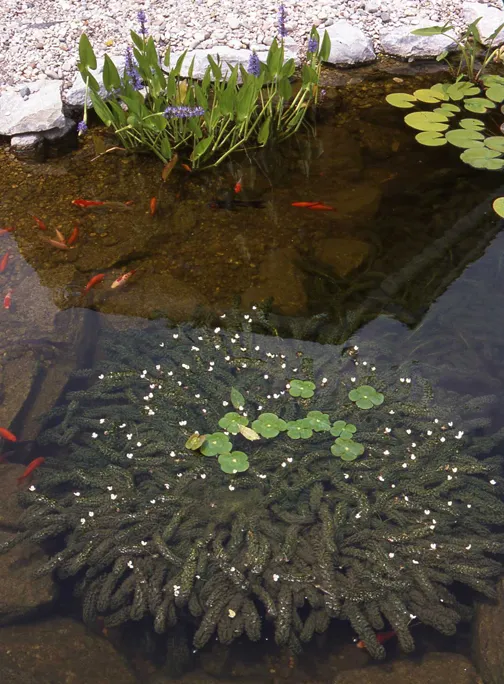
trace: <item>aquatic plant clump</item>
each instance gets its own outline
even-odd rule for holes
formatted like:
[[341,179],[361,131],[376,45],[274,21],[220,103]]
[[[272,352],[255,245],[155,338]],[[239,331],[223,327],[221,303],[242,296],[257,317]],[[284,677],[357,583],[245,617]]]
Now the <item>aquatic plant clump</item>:
[[[339,356],[338,348],[240,333],[154,327],[105,337],[102,367],[80,374],[90,380],[87,388],[70,392],[67,401],[49,416],[43,440],[52,450],[31,490],[24,493],[24,529],[14,542],[51,540],[60,547],[41,570],[63,578],[74,577],[87,623],[101,615],[109,626],[150,616],[159,634],[187,619],[194,621],[194,647],[202,648],[214,635],[225,645],[244,634],[254,641],[262,637],[264,620],[274,624],[276,641],[295,650],[328,627],[331,617],[349,621],[374,658],[384,657],[384,649],[374,634],[387,623],[395,630],[404,651],[415,647],[408,625],[412,616],[448,635],[468,612],[449,588],[456,581],[492,597],[501,566],[494,556],[504,550],[503,537],[496,530],[504,521],[499,457],[478,458],[490,449],[493,440],[464,434],[456,405],[445,412],[433,405],[431,388],[419,376],[405,379],[376,368],[356,354]],[[314,384],[311,397],[292,396],[287,386],[295,379]],[[372,396],[372,409],[357,405]]]
[[[145,12],[139,13],[140,33],[131,32],[132,46],[127,49],[125,69],[122,76],[108,54],[104,57],[103,79],[106,95],[102,96],[99,83],[91,72],[97,68],[97,61],[88,37],[83,33],[79,43],[79,70],[86,85],[86,103],[88,94],[96,113],[106,126],[112,128],[126,149],[149,148],[165,165],[177,150],[186,152],[195,168],[204,163],[211,166],[218,165],[235,150],[263,146],[271,139],[285,139],[307,124],[305,117],[311,106],[317,104],[321,64],[329,58],[330,40],[326,31],[319,45],[316,27],[311,30],[310,49],[301,70],[300,87],[294,91],[291,81],[295,71],[294,58],[285,59],[283,39],[286,35],[285,11],[282,5],[279,16],[279,40],[274,39],[263,63],[255,52],[251,53],[247,69],[242,65],[226,65],[208,55],[208,66],[202,78],[193,77],[194,58],[186,72],[182,73],[187,50],[173,60],[169,47],[163,58],[158,54],[153,38],[147,34]],[[84,122],[87,122],[87,107],[85,103]]]

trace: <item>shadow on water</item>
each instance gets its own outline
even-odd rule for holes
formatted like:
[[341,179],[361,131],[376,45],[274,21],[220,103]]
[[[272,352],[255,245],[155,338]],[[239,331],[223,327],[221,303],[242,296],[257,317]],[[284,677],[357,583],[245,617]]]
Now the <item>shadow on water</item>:
[[[15,232],[0,236],[0,254],[10,251],[9,267],[0,276],[1,299],[12,289],[12,308],[0,310],[2,341],[0,425],[11,425],[20,441],[2,449],[10,462],[26,464],[35,455],[41,416],[59,400],[72,370],[94,366],[99,332],[108,326],[108,314],[216,324],[221,313],[238,304],[245,311],[270,297],[271,333],[318,342],[360,346],[359,353],[389,367],[400,376],[417,373],[429,378],[436,389],[478,397],[503,393],[504,293],[504,233],[489,207],[501,184],[500,176],[474,171],[460,162],[456,150],[422,148],[403,125],[401,114],[384,104],[384,95],[391,90],[391,75],[380,74],[375,78],[335,90],[329,88],[316,139],[301,136],[276,150],[261,151],[252,159],[237,159],[222,169],[198,173],[177,168],[165,184],[160,183],[160,166],[151,159],[109,154],[96,160],[91,135],[73,155],[39,166],[26,166],[0,150],[3,170],[0,226],[15,225]],[[340,672],[369,664],[369,657],[352,643],[353,632],[345,623],[337,622],[296,657],[272,647],[273,635],[258,645],[244,642],[225,649],[214,642],[195,657],[182,631],[156,638],[141,623],[106,635],[130,659],[140,679],[156,684],[183,676],[180,681],[299,682],[330,682]],[[416,630],[417,656],[430,651],[469,653],[469,629],[466,625],[454,638],[441,637],[422,625]],[[239,178],[243,184],[242,199],[264,200],[264,208],[213,209],[212,199],[225,198]],[[127,211],[84,212],[70,203],[75,198],[133,201]],[[59,251],[40,239],[60,230],[66,237],[76,225],[80,234],[74,250]],[[78,617],[80,608],[63,587],[58,606],[59,615]],[[293,207],[291,202],[315,200],[331,205],[335,211],[322,212]],[[124,288],[110,289],[110,284],[122,271],[138,271]],[[83,295],[83,287],[96,272],[106,274],[104,282]],[[503,427],[498,407],[489,403],[488,414],[492,427]],[[157,214],[149,216],[149,199],[158,198]],[[47,223],[47,234],[36,227],[33,215]],[[395,644],[390,644],[388,660],[400,657]]]

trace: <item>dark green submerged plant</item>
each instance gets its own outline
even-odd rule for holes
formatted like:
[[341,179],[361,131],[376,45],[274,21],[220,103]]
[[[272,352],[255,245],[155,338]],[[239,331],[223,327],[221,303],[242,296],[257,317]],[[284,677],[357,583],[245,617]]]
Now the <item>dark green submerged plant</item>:
[[[89,373],[90,388],[69,393],[68,403],[55,410],[43,440],[52,450],[32,489],[24,493],[24,530],[15,540],[59,540],[60,548],[41,571],[54,571],[59,578],[75,577],[77,594],[82,598],[85,621],[92,622],[101,614],[108,626],[151,616],[156,631],[163,632],[181,620],[194,620],[194,645],[199,649],[215,634],[224,645],[245,633],[253,641],[261,638],[263,619],[274,622],[276,641],[295,650],[329,625],[330,618],[347,619],[375,658],[385,654],[374,633],[389,622],[406,652],[415,647],[408,626],[412,615],[445,634],[453,634],[460,619],[469,613],[449,589],[455,581],[492,596],[501,565],[493,557],[504,550],[502,535],[495,530],[504,522],[499,458],[477,458],[493,441],[463,434],[455,405],[447,412],[432,405],[430,387],[419,378],[388,377],[355,355],[339,357],[338,348],[237,333],[184,329],[162,329],[157,327],[104,338],[108,361]],[[292,397],[287,389],[294,377],[315,384],[312,398]],[[248,427],[268,434],[252,441],[239,431]],[[218,430],[224,417],[229,436]],[[342,460],[349,448],[355,460]]]
[[[295,69],[294,59],[285,60],[283,40],[273,40],[264,63],[252,52],[247,69],[240,65],[232,66],[225,77],[222,64],[208,55],[208,66],[201,81],[193,77],[194,59],[190,66],[187,78],[180,76],[187,50],[172,65],[169,47],[162,62],[152,37],[148,37],[143,16],[140,35],[132,30],[133,49],[128,48],[124,73],[120,75],[112,60],[106,54],[103,71],[103,82],[107,93],[105,98],[100,95],[100,87],[90,70],[96,69],[97,62],[91,45],[85,33],[80,37],[78,66],[95,111],[106,126],[112,128],[126,149],[148,148],[166,164],[177,149],[187,150],[194,167],[204,164],[216,166],[235,150],[265,145],[270,138],[281,140],[297,132],[303,124],[309,107],[317,103],[321,63],[329,57],[330,43],[327,31],[319,46],[318,32],[312,29],[305,63],[302,67],[299,88],[294,92],[291,82]],[[87,109],[80,129],[86,130]]]

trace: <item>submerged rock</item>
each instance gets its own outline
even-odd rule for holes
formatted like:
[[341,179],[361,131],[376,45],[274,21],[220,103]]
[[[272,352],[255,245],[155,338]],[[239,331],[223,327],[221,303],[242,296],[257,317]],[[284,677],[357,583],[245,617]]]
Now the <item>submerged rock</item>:
[[344,277],[361,266],[369,255],[371,250],[370,245],[360,240],[343,238],[329,238],[318,243],[315,254],[320,261],[332,267],[336,274],[340,277]]
[[474,661],[486,684],[501,684],[504,680],[504,582],[502,579],[498,586],[498,594],[496,603],[485,602],[477,605],[476,614],[473,626],[473,633],[472,656]]
[[[31,678],[39,684],[67,683],[76,684],[109,684],[114,681],[123,684],[134,684],[136,679],[124,660],[107,640],[87,630],[83,625],[68,618],[55,618],[35,624],[21,625],[2,628],[0,632],[0,680],[6,684],[12,681],[32,682]],[[19,680],[6,678],[4,672],[13,672],[24,678]]]
[[246,290],[242,296],[242,305],[246,308],[272,297],[274,310],[284,315],[297,315],[305,311],[308,299],[304,287],[304,276],[296,263],[300,257],[294,248],[282,248],[270,252],[260,266],[259,275],[260,282]]
[[[480,33],[481,38],[484,44],[490,43],[489,37],[496,31],[498,27],[504,25],[504,11],[496,7],[490,6],[476,2],[465,2],[462,8],[464,20],[468,24],[473,22],[480,18],[481,19],[477,27]],[[494,45],[497,46],[504,42],[504,28],[501,29],[497,36],[493,41]]]
[[369,182],[362,182],[340,190],[329,197],[329,204],[338,208],[338,218],[344,219],[351,218],[354,226],[356,222],[365,223],[374,217],[378,211],[380,204],[382,192],[379,187]]
[[18,90],[13,87],[0,94],[0,135],[9,136],[25,133],[35,133],[63,127],[65,123],[65,117],[62,110],[61,88],[62,81],[39,80],[30,84],[30,95],[23,98]]
[[333,684],[407,684],[445,684],[481,684],[481,680],[476,671],[469,660],[461,655],[453,653],[429,653],[420,663],[404,660],[400,660],[387,665],[374,666],[351,670],[340,674],[333,680]]
[[[351,65],[374,61],[377,58],[373,48],[373,42],[357,27],[346,21],[340,20],[326,28],[328,34],[331,41],[331,49],[329,57],[327,61],[332,64],[343,65]],[[320,39],[322,36],[323,32],[319,32]]]
[[428,36],[419,36],[411,34],[413,30],[420,28],[417,24],[408,26],[397,26],[382,33],[380,39],[383,51],[387,54],[406,59],[410,58],[417,59],[425,59],[435,57],[445,50],[452,50],[456,48],[456,44],[450,39],[445,36],[440,35]]
[[27,133],[13,136],[11,139],[11,149],[17,158],[23,161],[28,161],[40,163],[45,160],[45,148],[43,135],[39,133]]

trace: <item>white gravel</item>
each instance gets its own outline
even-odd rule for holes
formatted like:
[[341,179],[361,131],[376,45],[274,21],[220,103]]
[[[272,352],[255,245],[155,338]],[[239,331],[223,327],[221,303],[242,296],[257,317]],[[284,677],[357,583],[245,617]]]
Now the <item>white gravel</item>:
[[[276,32],[278,1],[260,0],[239,3],[231,0],[0,0],[0,87],[42,78],[65,79],[65,88],[69,86],[75,73],[78,40],[82,31],[87,32],[98,56],[107,51],[115,53],[122,52],[129,43],[129,30],[137,27],[136,13],[142,8],[147,12],[149,31],[162,49],[170,42],[174,49],[209,48],[218,45],[251,49],[270,44]],[[329,25],[339,19],[345,19],[358,26],[374,40],[376,51],[380,49],[378,35],[384,29],[402,25],[418,25],[450,21],[458,28],[462,27],[462,0],[285,0],[290,43],[300,49],[304,47],[310,27]],[[482,4],[502,8],[502,0],[483,0]]]

